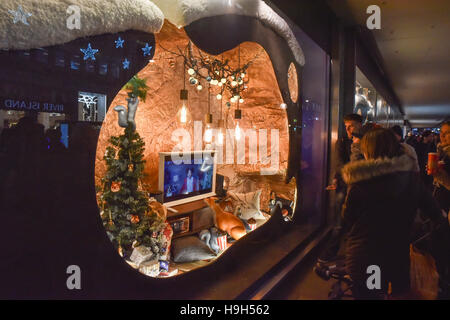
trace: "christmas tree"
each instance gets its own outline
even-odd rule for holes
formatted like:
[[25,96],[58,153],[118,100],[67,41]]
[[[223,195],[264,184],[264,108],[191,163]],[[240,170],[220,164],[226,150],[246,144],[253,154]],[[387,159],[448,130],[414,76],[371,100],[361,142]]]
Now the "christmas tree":
[[[143,245],[154,248],[155,243],[154,232],[159,231],[164,223],[164,219],[159,217],[157,213],[150,208],[148,194],[141,187],[141,181],[144,177],[144,142],[130,122],[121,136],[112,136],[109,140],[110,146],[108,146],[104,157],[107,167],[106,175],[102,179],[102,190],[100,198],[102,209],[102,220],[110,238],[117,247],[128,254],[134,246]],[[137,84],[142,89],[141,81],[129,81],[130,99],[136,99],[135,93],[136,89],[133,84]]]

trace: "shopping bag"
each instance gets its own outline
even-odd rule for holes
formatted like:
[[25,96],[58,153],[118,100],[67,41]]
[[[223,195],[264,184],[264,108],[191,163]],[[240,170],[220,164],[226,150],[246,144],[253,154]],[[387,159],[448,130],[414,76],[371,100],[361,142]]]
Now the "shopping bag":
[[438,293],[439,277],[433,257],[430,254],[421,252],[412,245],[410,245],[410,268],[411,290],[412,296],[414,299],[429,300],[436,300]]

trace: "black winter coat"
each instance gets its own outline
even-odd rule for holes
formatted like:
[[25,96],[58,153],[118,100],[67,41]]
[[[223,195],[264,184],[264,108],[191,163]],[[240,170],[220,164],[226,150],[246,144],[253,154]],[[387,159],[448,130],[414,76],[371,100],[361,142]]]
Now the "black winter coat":
[[343,227],[347,232],[346,255],[346,263],[348,272],[354,281],[364,287],[369,276],[366,269],[372,264],[380,267],[381,273],[382,291],[386,292],[388,288],[388,283],[391,282],[393,292],[404,292],[409,289],[410,278],[409,274],[410,270],[409,249],[412,225],[418,208],[434,220],[442,220],[442,215],[429,190],[425,188],[413,171],[414,161],[406,155],[390,159],[361,160],[349,163],[342,170],[343,179],[349,186],[345,203],[342,210]]

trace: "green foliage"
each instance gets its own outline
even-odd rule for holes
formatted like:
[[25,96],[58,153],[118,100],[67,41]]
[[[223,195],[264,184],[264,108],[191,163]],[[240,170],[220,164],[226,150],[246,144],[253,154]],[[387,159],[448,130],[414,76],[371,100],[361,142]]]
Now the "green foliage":
[[129,80],[127,84],[122,89],[128,91],[128,96],[131,97],[137,97],[144,102],[145,102],[147,94],[149,88],[146,84],[146,80],[142,79],[135,75],[132,79]]
[[[111,145],[107,147],[104,159],[107,166],[107,170],[106,174],[102,179],[103,188],[100,201],[103,208],[102,221],[111,239],[116,246],[121,246],[126,250],[130,250],[134,240],[141,244],[151,245],[151,240],[152,232],[158,229],[165,222],[149,207],[148,196],[144,191],[139,190],[139,182],[144,176],[144,169],[145,161],[143,157],[144,147],[144,143],[138,133],[128,126],[122,135],[111,137],[109,141]],[[120,190],[116,190],[111,186],[120,183]],[[131,221],[138,216],[139,222]]]

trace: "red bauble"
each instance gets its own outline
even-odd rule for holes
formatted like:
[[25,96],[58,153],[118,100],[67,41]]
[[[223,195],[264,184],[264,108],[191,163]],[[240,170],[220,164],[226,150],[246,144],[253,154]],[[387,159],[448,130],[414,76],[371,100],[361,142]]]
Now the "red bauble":
[[131,218],[131,222],[135,224],[138,223],[139,223],[140,219],[139,220],[139,216],[135,215],[132,215]]

